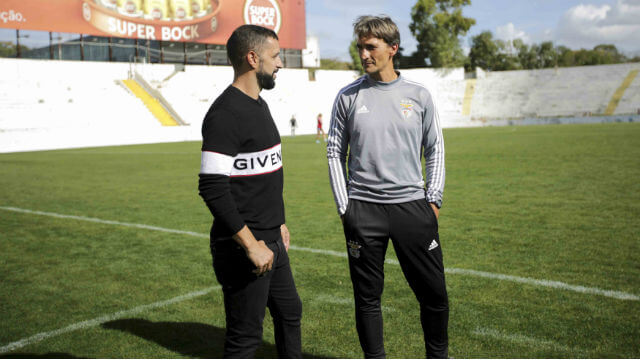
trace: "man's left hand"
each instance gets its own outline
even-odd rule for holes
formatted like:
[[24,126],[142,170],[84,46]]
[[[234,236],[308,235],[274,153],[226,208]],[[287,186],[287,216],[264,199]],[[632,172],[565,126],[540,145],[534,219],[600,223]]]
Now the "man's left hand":
[[281,228],[281,235],[283,242],[285,246],[286,251],[288,252],[289,247],[290,243],[290,234],[288,229],[286,225],[284,224],[282,224],[280,230]]
[[439,217],[439,210],[435,204],[431,203],[428,204],[432,207],[432,208],[436,217],[437,220]]

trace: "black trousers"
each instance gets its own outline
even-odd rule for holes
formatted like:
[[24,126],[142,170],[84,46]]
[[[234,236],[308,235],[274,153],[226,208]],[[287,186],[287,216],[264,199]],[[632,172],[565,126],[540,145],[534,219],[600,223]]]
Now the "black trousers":
[[226,329],[224,351],[224,358],[252,358],[262,342],[263,322],[267,306],[274,322],[275,342],[279,358],[301,358],[301,332],[300,327],[302,312],[302,305],[296,289],[290,267],[288,255],[279,234],[274,241],[262,237],[274,254],[274,261],[272,270],[262,277],[258,277],[252,272],[255,268],[246,255],[243,249],[233,240],[212,242],[213,265],[216,276],[222,287],[226,317]]
[[448,323],[449,311],[441,246],[439,241],[437,220],[432,209],[425,199],[397,204],[380,204],[350,199],[344,218],[344,228],[349,256],[350,273],[354,291],[356,319],[356,325],[361,345],[366,358],[385,358],[381,304],[384,279],[384,262],[389,238],[391,238],[402,270],[420,305],[421,322],[424,334],[427,358],[448,358]]

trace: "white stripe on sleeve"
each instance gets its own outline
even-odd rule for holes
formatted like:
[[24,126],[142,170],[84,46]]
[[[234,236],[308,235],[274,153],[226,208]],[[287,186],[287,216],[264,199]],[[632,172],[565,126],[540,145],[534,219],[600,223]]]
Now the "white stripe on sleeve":
[[212,174],[230,176],[233,167],[234,157],[227,155],[219,153],[207,151],[202,151],[201,161],[201,165],[200,174]]
[[436,138],[433,148],[428,150],[431,153],[425,155],[425,170],[428,181],[428,185],[426,197],[429,202],[434,202],[441,205],[445,181],[445,154],[444,143],[438,110],[434,100],[433,105],[433,113],[432,124],[430,131],[435,132]]
[[346,212],[348,201],[348,197],[346,187],[345,170],[344,172],[345,163],[340,162],[340,160],[336,158],[329,158],[329,169],[330,181],[334,194],[334,199],[336,203],[338,210],[339,214],[342,215]]
[[341,96],[344,91],[350,87],[348,87],[339,92],[334,103],[329,131],[328,135],[327,152],[330,182],[339,214],[343,215],[346,211],[348,203],[348,198],[346,172],[346,156],[348,149],[348,143],[349,135],[345,125],[346,121],[346,116],[339,111]]

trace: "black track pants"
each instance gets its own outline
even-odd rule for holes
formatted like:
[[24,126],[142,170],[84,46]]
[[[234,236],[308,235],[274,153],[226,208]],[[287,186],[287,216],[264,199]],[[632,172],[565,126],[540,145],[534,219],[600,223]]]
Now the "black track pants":
[[279,358],[301,358],[301,332],[300,327],[302,311],[302,305],[296,289],[290,267],[288,255],[281,238],[274,242],[267,242],[267,246],[274,252],[273,269],[264,276],[258,277],[251,271],[255,268],[245,254],[244,250],[232,240],[212,244],[213,264],[216,276],[222,287],[226,316],[226,331],[224,349],[224,358],[252,358],[262,342],[263,320],[267,306],[273,319],[276,345]]
[[349,256],[349,264],[354,293],[356,313],[356,324],[360,342],[366,358],[385,358],[381,305],[384,277],[384,262],[389,238],[391,238],[403,272],[420,305],[421,322],[424,333],[427,358],[448,358],[448,338],[447,334],[449,311],[442,254],[435,214],[426,200],[420,200],[397,204],[380,204],[350,199],[344,218],[344,228]]

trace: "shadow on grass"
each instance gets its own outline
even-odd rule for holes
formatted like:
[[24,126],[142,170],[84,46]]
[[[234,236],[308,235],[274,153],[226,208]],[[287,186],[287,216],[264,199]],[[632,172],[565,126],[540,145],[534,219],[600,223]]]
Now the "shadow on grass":
[[12,353],[1,355],[0,358],[15,359],[30,359],[51,358],[55,359],[70,358],[78,358],[68,353],[58,353],[52,352],[50,353],[39,354],[31,353]]
[[[118,330],[131,333],[144,339],[155,342],[168,349],[186,356],[196,358],[223,358],[223,352],[225,329],[201,323],[187,322],[154,322],[143,319],[121,319],[104,323],[102,327],[108,329]],[[269,359],[278,357],[275,345],[264,342],[255,354],[255,358]],[[324,356],[319,356],[303,353],[303,358],[327,358]]]

